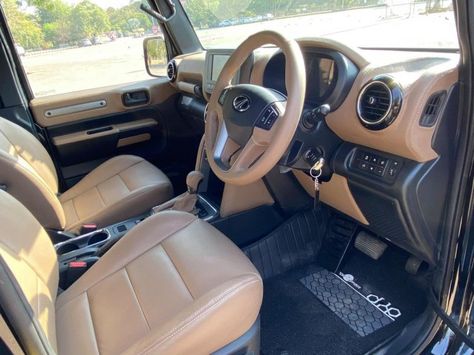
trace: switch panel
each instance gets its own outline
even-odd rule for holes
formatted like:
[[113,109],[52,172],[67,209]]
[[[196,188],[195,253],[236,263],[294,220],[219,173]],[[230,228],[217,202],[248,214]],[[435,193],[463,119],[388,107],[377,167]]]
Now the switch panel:
[[352,160],[350,165],[351,169],[361,172],[386,180],[391,181],[395,179],[399,172],[402,164],[401,160],[397,160],[381,155],[383,154],[369,152],[361,149],[357,149],[353,159]]

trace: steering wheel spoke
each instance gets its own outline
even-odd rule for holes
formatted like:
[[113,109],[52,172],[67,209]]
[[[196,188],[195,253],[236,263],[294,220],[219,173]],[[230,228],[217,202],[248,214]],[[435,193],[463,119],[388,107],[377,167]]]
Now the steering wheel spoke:
[[248,169],[258,160],[265,151],[268,145],[264,144],[260,144],[255,141],[253,135],[242,149],[236,153],[237,157],[231,164],[229,171],[233,173],[237,173]]
[[234,155],[241,147],[231,139],[228,134],[225,124],[225,122],[221,121],[219,126],[215,143],[213,150],[213,157],[215,162],[223,169],[228,169],[231,164],[231,159]]
[[[209,107],[206,123],[205,140],[207,157],[211,168],[218,178],[227,183],[242,185],[250,184],[260,179],[276,165],[287,149],[297,129],[304,103],[306,84],[305,64],[301,50],[296,41],[288,39],[280,33],[269,31],[263,31],[251,36],[236,49],[223,67],[209,101]],[[232,79],[249,56],[256,49],[267,44],[272,44],[280,48],[285,56],[285,81],[287,96],[262,86],[257,83],[231,85]]]

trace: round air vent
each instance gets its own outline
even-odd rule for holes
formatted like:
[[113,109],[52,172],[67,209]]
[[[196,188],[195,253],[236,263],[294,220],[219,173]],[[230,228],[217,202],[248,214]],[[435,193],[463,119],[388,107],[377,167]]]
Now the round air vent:
[[175,60],[171,60],[167,65],[167,76],[171,82],[174,82],[176,80],[177,76],[177,67],[176,62]]
[[383,75],[384,76],[378,76],[364,86],[359,95],[357,102],[357,114],[362,124],[366,127],[373,130],[379,130],[388,127],[396,118],[400,110],[402,102],[402,91],[400,86],[392,77]]

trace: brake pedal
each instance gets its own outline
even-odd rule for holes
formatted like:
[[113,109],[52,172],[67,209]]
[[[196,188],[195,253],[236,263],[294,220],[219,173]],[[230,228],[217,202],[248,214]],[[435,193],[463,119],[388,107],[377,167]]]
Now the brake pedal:
[[355,240],[355,247],[360,251],[375,260],[378,260],[383,254],[388,246],[388,245],[379,239],[372,235],[362,230],[357,236]]

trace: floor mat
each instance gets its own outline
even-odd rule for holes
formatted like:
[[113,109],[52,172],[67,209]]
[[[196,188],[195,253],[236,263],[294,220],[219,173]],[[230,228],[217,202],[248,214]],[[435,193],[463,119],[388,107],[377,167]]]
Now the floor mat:
[[[364,295],[351,286],[340,277],[326,270],[322,270],[299,279],[301,283],[335,314],[361,336],[366,336],[383,327],[395,321],[395,318],[386,313],[389,312],[396,313],[396,318],[402,314],[395,307],[382,311],[376,304],[380,303],[380,298],[372,294]],[[375,297],[375,304],[370,301]]]
[[423,293],[411,276],[403,271],[404,260],[398,253],[386,252],[379,261],[375,261],[356,251],[352,251],[348,260],[342,268],[340,277],[353,275],[352,281],[363,287],[363,292],[369,292],[390,302],[392,306],[400,310],[401,316],[385,325],[362,336],[345,322],[301,282],[305,277],[327,271],[314,264],[290,271],[264,281],[264,297],[261,314],[262,350],[263,354],[363,354],[381,342],[400,331],[407,323],[421,313],[426,305]]
[[314,262],[320,248],[322,241],[327,229],[330,213],[326,208],[322,208],[317,212],[311,210],[298,214],[288,220],[267,236],[248,246],[243,249],[244,253],[249,257],[264,279],[278,275],[292,269]]

